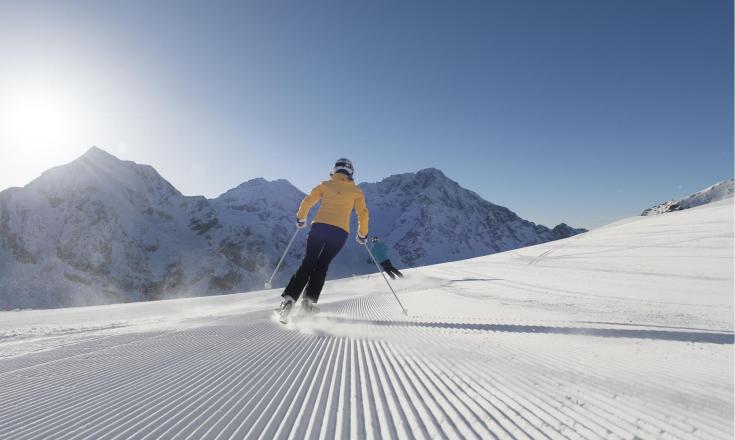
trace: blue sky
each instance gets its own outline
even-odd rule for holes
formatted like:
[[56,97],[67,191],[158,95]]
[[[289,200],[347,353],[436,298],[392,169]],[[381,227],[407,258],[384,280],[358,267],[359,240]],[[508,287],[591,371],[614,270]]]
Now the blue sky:
[[417,2],[294,1],[232,2],[135,1],[127,2],[0,2],[0,149],[5,159],[0,165],[0,187],[21,186],[51,166],[68,162],[94,144],[126,159],[151,164],[185,194],[215,196],[253,177],[286,178],[304,191],[324,178],[335,158],[346,156],[354,161],[358,180],[375,181],[392,174],[434,166],[491,202],[507,206],[528,220],[552,226],[562,221],[578,226],[595,227],[632,214],[667,198],[687,194],[733,175],[733,2],[721,0],[507,1]]

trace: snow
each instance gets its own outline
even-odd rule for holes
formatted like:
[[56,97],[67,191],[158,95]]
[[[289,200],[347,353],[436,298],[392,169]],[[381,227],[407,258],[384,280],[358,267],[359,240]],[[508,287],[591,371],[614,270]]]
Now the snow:
[[327,282],[317,317],[297,319],[286,327],[274,321],[272,310],[278,302],[278,290],[210,297],[66,309],[0,312],[0,438],[413,438],[612,438],[733,439],[733,199],[659,216],[629,218],[572,238],[478,258],[406,270],[407,278],[393,283],[409,314],[404,316],[378,273]]
[[717,201],[733,198],[735,191],[735,181],[732,179],[721,181],[702,190],[685,197],[670,200],[643,211],[642,216],[661,214],[674,211],[687,209],[698,206]]

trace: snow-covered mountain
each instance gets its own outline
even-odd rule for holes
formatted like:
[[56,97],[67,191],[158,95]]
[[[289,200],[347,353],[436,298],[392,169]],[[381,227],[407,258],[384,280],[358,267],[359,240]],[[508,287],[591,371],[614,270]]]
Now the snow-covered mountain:
[[[263,179],[250,180],[214,199],[184,196],[149,166],[121,160],[95,146],[71,163],[51,169],[23,188],[11,188],[0,192],[0,307],[7,309],[51,307],[134,301],[251,290],[262,287],[294,231],[293,216],[304,194],[286,180],[267,181]],[[371,234],[379,234],[394,250],[393,261],[403,266],[415,266],[479,256],[567,237],[583,231],[562,224],[551,229],[521,219],[508,209],[489,203],[446,177],[437,169],[429,169],[390,177],[378,183],[362,183],[371,213]],[[350,240],[330,272],[331,278],[374,271],[374,267],[367,264],[364,249]],[[273,285],[282,285],[299,262],[306,233],[300,233]]]
[[[568,237],[578,234],[587,230],[572,228],[563,223],[552,229],[522,219],[507,208],[493,204],[448,178],[439,169],[429,168],[418,172],[394,175],[376,183],[364,183],[360,185],[364,191],[371,213],[370,227],[371,235],[378,235],[393,251],[392,260],[400,265],[411,267],[476,257]],[[336,270],[356,267],[367,258],[361,248],[351,250],[358,254],[356,258],[348,251],[341,255]]]
[[676,199],[672,199],[647,209],[642,212],[642,216],[654,215],[687,209],[716,201],[732,198],[735,191],[735,181],[732,179],[721,181],[713,185],[695,193],[685,197]]
[[118,159],[98,148],[93,148],[70,164],[51,169],[25,187],[9,189],[0,193],[0,299],[6,308],[49,307],[156,299],[170,295],[185,296],[195,294],[231,292],[262,285],[265,272],[272,267],[272,258],[291,236],[293,212],[304,194],[284,180],[269,182],[262,179],[249,181],[213,200],[184,196],[157,173],[152,167]]

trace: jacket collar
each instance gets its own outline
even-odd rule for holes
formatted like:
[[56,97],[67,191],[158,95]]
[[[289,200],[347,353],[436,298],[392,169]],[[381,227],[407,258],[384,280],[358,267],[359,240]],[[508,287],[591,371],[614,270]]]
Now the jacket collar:
[[351,180],[345,175],[341,173],[334,173],[330,178],[330,180],[342,183],[355,183]]

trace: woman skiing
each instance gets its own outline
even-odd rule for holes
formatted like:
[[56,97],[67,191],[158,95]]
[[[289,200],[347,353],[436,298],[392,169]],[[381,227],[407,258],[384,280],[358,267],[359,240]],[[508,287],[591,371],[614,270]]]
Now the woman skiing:
[[353,182],[353,165],[349,159],[338,159],[330,173],[330,180],[324,181],[314,188],[301,204],[296,215],[296,225],[299,229],[305,227],[308,213],[317,202],[322,201],[313,221],[306,243],[306,252],[299,268],[291,278],[282,295],[283,299],[279,309],[282,320],[286,317],[305,289],[301,305],[305,311],[310,312],[314,303],[318,301],[320,293],[324,284],[330,262],[343,247],[349,232],[350,217],[353,209],[357,212],[358,226],[357,243],[366,244],[368,232],[368,212],[362,190]]
[[375,236],[371,240],[372,242],[371,251],[375,259],[382,267],[386,274],[388,274],[393,280],[397,276],[403,279],[403,274],[397,269],[393,265],[388,256],[388,249],[386,245],[380,242],[379,237]]

